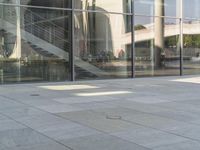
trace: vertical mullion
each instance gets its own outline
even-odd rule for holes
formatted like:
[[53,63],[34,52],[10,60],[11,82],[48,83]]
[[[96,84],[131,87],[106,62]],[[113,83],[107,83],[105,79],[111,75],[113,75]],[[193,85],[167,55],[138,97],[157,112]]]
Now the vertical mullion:
[[180,44],[180,74],[182,77],[183,73],[183,0],[180,0],[180,42],[179,40]]
[[69,61],[70,59],[70,68],[71,74],[70,72],[71,76],[71,81],[75,81],[75,72],[74,57],[74,0],[71,0],[72,11],[71,12],[71,43],[72,41],[71,48],[71,52],[69,56],[70,56]]
[[134,27],[135,23],[134,18],[135,20],[134,16],[135,18],[134,11],[134,0],[131,0],[131,37],[132,35],[131,39],[132,37],[131,43],[132,47],[131,45],[131,63],[132,67],[131,65],[132,70],[131,68],[132,73],[131,77],[134,78],[135,78],[135,39],[134,35],[135,37],[134,31]]

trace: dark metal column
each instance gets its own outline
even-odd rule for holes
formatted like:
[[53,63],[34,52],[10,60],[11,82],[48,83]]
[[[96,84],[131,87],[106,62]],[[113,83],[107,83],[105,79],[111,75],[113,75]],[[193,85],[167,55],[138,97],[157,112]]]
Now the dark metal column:
[[132,73],[131,77],[134,78],[135,78],[135,39],[134,35],[135,37],[134,30],[135,21],[134,18],[135,20],[134,7],[134,0],[131,0],[131,15],[132,13],[131,18],[131,32],[132,38],[131,43],[132,41],[131,46],[132,44],[131,49],[131,55],[132,61],[131,59],[132,71],[131,69]]
[[70,58],[69,57],[70,63],[70,69],[71,75],[70,79],[71,81],[75,81],[75,69],[74,58],[75,60],[74,53],[74,36],[75,38],[74,33],[74,14],[75,16],[74,9],[75,9],[74,6],[74,0],[71,0],[72,11],[71,14],[71,43],[72,41],[71,47],[71,51],[69,56]]
[[183,65],[184,62],[183,61],[183,47],[184,49],[183,42],[184,42],[183,39],[184,41],[183,36],[183,0],[180,0],[180,42],[179,40],[180,44],[180,74],[182,77],[183,73],[183,68],[184,70]]

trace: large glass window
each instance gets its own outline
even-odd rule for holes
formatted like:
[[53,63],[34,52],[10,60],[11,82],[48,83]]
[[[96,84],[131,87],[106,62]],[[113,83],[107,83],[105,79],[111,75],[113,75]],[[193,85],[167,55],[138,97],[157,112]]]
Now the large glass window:
[[47,81],[61,81],[68,80],[70,71],[69,66],[70,61],[69,59],[69,55],[71,51],[71,13],[70,11],[41,9],[20,7],[4,6],[0,8],[2,13],[0,24],[0,70],[1,82],[5,83],[10,82]]
[[72,0],[0,0],[0,3],[10,4],[25,5],[38,6],[47,7],[51,7],[66,8],[71,8],[72,6]]
[[135,33],[135,64],[136,76],[151,76],[174,75],[179,75],[180,73],[180,59],[179,50],[180,48],[178,43],[179,43],[180,28],[178,19],[170,19],[159,17],[141,17],[137,16],[136,18],[135,16],[135,27],[134,25]]
[[131,16],[118,15],[114,14],[102,13],[98,13],[76,12],[74,19],[75,24],[74,28],[75,32],[75,40],[74,38],[75,45],[74,49],[75,57],[76,79],[103,78],[120,78],[129,77],[131,74],[131,32],[127,32],[126,25],[126,18]]
[[21,1],[21,4],[24,5],[41,6],[47,7],[51,7],[66,8],[71,8],[72,4],[71,6],[72,1],[71,3],[72,0],[25,0]]
[[184,64],[184,74],[189,74],[191,75],[196,74],[200,74],[200,22],[199,20],[195,20],[189,19],[188,20],[184,20],[183,26],[184,42],[183,40],[184,46],[183,56]]
[[[84,79],[124,78],[131,77],[134,73],[137,77],[146,76],[180,75],[180,53],[182,41],[184,47],[182,51],[184,74],[200,74],[200,52],[199,21],[200,17],[199,0],[0,0],[0,83],[43,81],[62,81],[74,78],[77,80]],[[132,15],[132,2],[134,2],[134,11]],[[183,19],[181,12],[183,7]],[[183,22],[183,32],[181,27]],[[181,39],[183,34],[183,42]]]
[[131,0],[74,0],[76,10],[77,9],[90,10],[103,11],[110,12],[127,13],[131,13]]
[[183,0],[183,10],[184,18],[195,18],[199,19],[200,17],[200,1],[198,0]]
[[[135,13],[137,14],[151,16],[166,16],[179,17],[180,5],[181,7],[180,2],[182,0],[134,0],[135,8]],[[162,11],[161,9],[162,7]]]

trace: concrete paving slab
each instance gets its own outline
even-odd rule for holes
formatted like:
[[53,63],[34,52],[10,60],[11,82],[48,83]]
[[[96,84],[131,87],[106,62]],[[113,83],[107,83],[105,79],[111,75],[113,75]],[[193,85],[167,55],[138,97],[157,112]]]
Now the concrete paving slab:
[[170,145],[166,145],[154,148],[153,150],[199,150],[200,148],[200,143],[196,141],[190,141],[192,140],[173,144]]
[[74,106],[66,104],[56,104],[52,105],[51,103],[51,105],[47,104],[48,105],[36,106],[36,107],[46,112],[53,113],[69,112],[78,111],[82,110],[81,108]]
[[38,97],[34,97],[32,100],[30,97],[30,100],[24,99],[19,100],[20,102],[26,105],[33,106],[31,107],[36,107],[50,105],[57,105],[61,104],[61,103],[54,101],[49,98],[48,100],[48,98]]
[[59,124],[60,125],[52,126],[50,127],[45,130],[40,131],[40,133],[42,133],[47,136],[57,141],[64,140],[72,139],[76,138],[83,137],[91,135],[99,134],[100,132],[90,128],[82,126],[78,125],[80,126],[76,125],[70,126],[66,124],[62,126]]
[[1,149],[1,146],[0,149],[0,150],[67,150],[71,150],[71,149],[63,145],[59,144],[55,142],[49,142],[51,143],[43,144],[37,144],[26,146],[13,147],[3,148]]
[[[176,128],[185,124],[185,125],[189,125],[182,121],[175,120],[172,118],[163,117],[152,113],[148,113],[139,111],[136,109],[136,110],[128,108],[123,108],[117,107],[119,108],[107,109],[97,109],[93,111],[95,112],[99,112],[104,114],[104,115],[108,114],[112,115],[121,116],[121,118],[124,122],[125,121],[135,124],[139,124],[143,126],[149,127],[161,130],[164,130]],[[144,106],[143,108],[145,108]],[[141,111],[141,108],[140,109]]]
[[9,119],[7,117],[1,114],[0,115],[0,121],[3,120]]
[[76,124],[72,122],[59,117],[55,116],[51,114],[44,114],[46,115],[34,116],[27,117],[16,119],[16,120],[21,123],[35,130],[40,131],[48,128],[52,126],[53,126],[57,127],[55,126],[59,124],[64,124],[72,126],[76,125]]
[[0,104],[0,110],[2,110],[11,108],[15,109],[13,108],[21,107],[25,106],[25,105],[16,101],[8,99],[9,98],[1,97],[0,95],[0,102],[1,106]]
[[103,102],[84,102],[86,103],[82,103],[72,104],[70,105],[81,109],[84,110],[98,109],[103,108],[113,108],[116,106],[114,105],[108,105]]
[[179,102],[166,102],[168,103],[164,103],[154,104],[157,106],[171,109],[176,110],[181,110],[183,111],[195,113],[195,112],[199,113],[200,112],[199,105],[188,104]]
[[85,98],[81,97],[70,97],[56,98],[52,100],[65,104],[73,104],[82,103],[97,102],[102,102],[107,101],[115,99],[114,98],[107,96],[103,96],[99,97],[89,97]]
[[165,131],[172,133],[173,133],[177,135],[179,135],[183,137],[186,137],[192,139],[196,141],[199,141],[200,139],[200,133],[199,135],[200,131],[200,127],[199,125],[187,124],[183,124],[183,125],[176,128],[172,128]]
[[[199,83],[189,83],[181,81],[177,81],[177,79],[186,79],[189,77],[167,77],[157,78],[127,79],[88,81],[49,83],[6,85],[0,86],[0,150],[56,150],[68,150],[72,148],[75,150],[119,150],[141,150],[139,149],[172,150],[199,149],[200,134],[200,130],[199,126],[200,122],[200,111],[199,107],[200,103]],[[44,89],[40,86],[49,86],[64,87],[64,89]],[[78,89],[80,85],[87,85],[85,90],[84,88]],[[70,85],[76,89],[69,89]],[[192,76],[193,79],[199,76]],[[86,88],[88,87],[96,87],[94,88]],[[125,91],[120,93],[119,91]]]
[[142,113],[141,114],[137,114],[132,116],[124,117],[124,120],[129,121],[135,123],[137,123],[144,126],[150,127],[155,129],[164,130],[168,130],[180,127],[181,126],[186,125],[188,124],[182,121],[172,120],[174,119],[162,117],[150,114],[146,114]]
[[32,145],[43,144],[53,142],[53,141],[46,137],[38,133],[31,129],[27,128],[22,128],[24,129],[16,129],[10,130],[0,131],[0,145],[6,149],[7,148],[11,148],[15,149],[15,147],[28,146]]
[[[40,110],[36,108],[34,108],[30,106],[23,106],[25,107],[20,107],[14,108],[4,109],[0,110],[0,114],[1,113],[11,118],[16,119],[29,117],[33,116],[37,116],[46,115],[44,114],[48,115],[48,113]],[[1,119],[1,115],[0,117]]]
[[180,110],[164,110],[157,112],[153,112],[153,114],[163,117],[169,118],[172,119],[179,121],[181,121],[191,123],[196,123],[196,124],[200,123],[200,112],[192,112]]
[[98,135],[94,135],[85,137],[77,138],[65,141],[61,141],[62,143],[67,145],[73,149],[76,150],[147,150],[149,149],[142,146],[129,142],[123,140],[112,136],[101,134],[96,134]]
[[0,131],[12,130],[17,129],[22,129],[27,127],[13,120],[9,119],[3,119],[5,120],[0,120]]
[[140,126],[140,127],[132,129],[130,129],[127,131],[126,132],[112,133],[112,135],[114,135],[125,140],[136,143],[145,147],[147,147],[151,149],[155,147],[161,146],[164,145],[168,145],[177,143],[186,141],[189,139],[178,136],[164,132],[149,128]]
[[103,114],[91,111],[81,111],[77,112],[63,113],[57,114],[62,117],[76,122],[82,124],[91,128],[93,128],[99,131],[111,133],[112,132],[117,132],[122,131],[128,128],[131,128],[131,123],[128,123],[119,119],[111,119],[107,118],[107,115],[103,115]]
[[148,113],[154,113],[159,112],[163,110],[167,110],[170,111],[170,109],[162,107],[156,106],[152,104],[146,104],[138,102],[135,102],[127,100],[113,100],[111,101],[110,101],[102,102],[107,105],[110,105],[118,107],[123,107],[127,109],[131,109],[135,111],[143,112]]

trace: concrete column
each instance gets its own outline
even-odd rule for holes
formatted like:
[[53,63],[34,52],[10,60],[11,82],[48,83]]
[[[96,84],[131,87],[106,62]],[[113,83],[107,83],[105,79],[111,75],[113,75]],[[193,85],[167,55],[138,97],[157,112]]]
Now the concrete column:
[[[155,51],[154,56],[155,64],[155,68],[159,68],[161,65],[161,54],[164,49],[164,18],[160,17],[155,17],[155,44],[154,42],[155,46]],[[155,16],[164,16],[164,0],[155,0]]]

